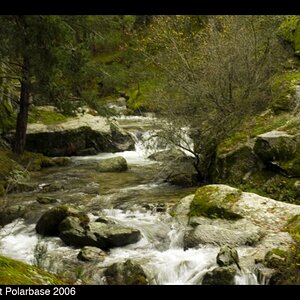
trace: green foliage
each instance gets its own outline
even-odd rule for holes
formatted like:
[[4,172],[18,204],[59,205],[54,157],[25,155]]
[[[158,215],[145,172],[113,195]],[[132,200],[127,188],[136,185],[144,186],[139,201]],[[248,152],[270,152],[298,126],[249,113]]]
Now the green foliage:
[[0,270],[1,268],[0,277],[0,284],[3,285],[45,285],[43,284],[52,285],[61,285],[66,283],[57,276],[53,275],[34,266],[31,266],[22,262],[17,261],[6,257],[0,256]]

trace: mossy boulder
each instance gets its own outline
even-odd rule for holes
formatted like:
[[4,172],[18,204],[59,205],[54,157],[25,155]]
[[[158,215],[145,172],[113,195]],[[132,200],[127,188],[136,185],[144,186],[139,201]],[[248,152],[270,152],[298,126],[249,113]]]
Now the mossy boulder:
[[148,283],[147,277],[144,271],[140,265],[130,260],[128,260],[125,262],[115,263],[109,267],[108,268],[104,273],[105,276],[108,284],[111,285],[147,285]]
[[124,157],[119,156],[117,157],[110,158],[108,159],[104,159],[98,162],[97,167],[97,171],[102,172],[120,172],[125,171],[128,169],[127,162]]
[[262,163],[258,157],[254,152],[251,146],[246,144],[239,147],[227,153],[221,154],[217,156],[213,166],[211,169],[211,177],[213,182],[225,182],[235,184],[239,184],[246,181],[252,174],[260,170]]
[[235,267],[231,266],[226,266],[228,267],[218,267],[210,271],[205,274],[202,281],[202,285],[234,285],[235,283],[234,277],[235,277],[237,271]]
[[36,227],[36,229],[37,233],[48,236],[58,236],[60,232],[59,227],[60,223],[66,218],[70,216],[76,217],[80,220],[83,225],[88,223],[89,219],[87,215],[86,214],[75,209],[74,208],[63,205],[61,205],[53,208],[45,212],[38,221]]
[[0,284],[3,285],[59,285],[66,284],[62,279],[55,275],[49,273],[34,266],[29,265],[6,257],[0,256],[0,270],[1,268],[0,277]]
[[193,201],[191,202],[189,214],[190,217],[197,216],[203,216],[211,218],[222,218],[232,220],[237,220],[243,217],[238,214],[231,211],[231,207],[240,199],[242,193],[240,190],[232,188],[228,186],[222,185],[208,185],[200,188],[196,191]]
[[266,165],[270,169],[279,172],[288,177],[300,177],[300,135],[290,135],[283,131],[272,131],[258,136],[255,143],[254,148],[255,152]]

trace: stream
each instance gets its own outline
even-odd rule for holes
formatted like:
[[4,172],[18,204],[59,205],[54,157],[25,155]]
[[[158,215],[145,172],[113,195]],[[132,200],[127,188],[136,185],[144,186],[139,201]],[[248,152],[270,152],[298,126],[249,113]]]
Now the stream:
[[[0,229],[0,254],[9,257],[40,266],[48,271],[73,276],[78,283],[101,285],[105,283],[102,270],[116,262],[122,262],[130,259],[140,264],[145,272],[150,284],[200,284],[205,273],[217,267],[216,258],[219,248],[211,245],[204,245],[188,250],[183,250],[183,228],[168,213],[175,203],[185,196],[194,193],[197,187],[185,188],[169,185],[161,180],[158,170],[158,163],[147,159],[150,153],[141,141],[146,139],[151,127],[152,117],[121,117],[116,119],[122,128],[126,129],[134,135],[136,140],[136,150],[117,153],[102,153],[93,156],[73,157],[71,165],[60,167],[54,167],[33,173],[32,180],[40,187],[32,192],[25,192],[8,195],[8,201],[18,204],[28,204],[32,209],[25,219],[18,219]],[[35,200],[40,196],[45,196],[57,199],[59,204],[71,204],[80,210],[86,212],[92,221],[100,216],[104,216],[108,219],[140,230],[142,237],[137,243],[111,249],[103,262],[99,263],[80,262],[77,258],[79,248],[67,247],[58,237],[49,237],[43,238],[35,233],[35,225],[42,213],[57,204],[40,204]],[[100,173],[95,170],[94,165],[97,161],[114,156],[123,156],[127,161],[130,170],[120,173]],[[235,284],[258,284],[255,275],[248,270],[244,269],[236,274]],[[54,182],[60,184],[63,188],[46,192],[42,188]],[[247,247],[237,247],[240,258],[247,252]],[[37,256],[37,246],[40,250]]]

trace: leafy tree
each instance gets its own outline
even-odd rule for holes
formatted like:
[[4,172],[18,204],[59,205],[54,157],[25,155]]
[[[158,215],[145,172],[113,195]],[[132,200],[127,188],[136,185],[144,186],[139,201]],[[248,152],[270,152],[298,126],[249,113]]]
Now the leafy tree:
[[[270,96],[269,80],[280,68],[280,64],[285,58],[280,44],[275,33],[282,17],[270,16],[210,16],[202,19],[198,26],[192,26],[195,22],[195,16],[161,16],[156,18],[152,24],[150,34],[145,38],[142,50],[148,62],[156,68],[161,79],[162,84],[157,88],[154,103],[161,115],[166,121],[159,134],[172,144],[185,149],[195,156],[195,165],[201,181],[206,180],[219,143],[235,130],[246,116],[260,112],[267,107]],[[189,128],[189,136],[193,138],[194,144],[189,143],[184,135],[180,132],[182,128]]]
[[19,98],[18,102],[19,108],[17,119],[16,132],[13,151],[17,153],[23,153],[25,145],[28,115],[28,111],[32,95],[45,87],[48,83],[54,66],[58,59],[56,50],[65,40],[68,29],[60,17],[56,16],[31,16],[15,15],[13,16],[0,16],[0,37],[2,45],[1,50],[1,60],[3,64],[7,65],[9,70],[7,74],[9,78],[18,80],[20,85]]

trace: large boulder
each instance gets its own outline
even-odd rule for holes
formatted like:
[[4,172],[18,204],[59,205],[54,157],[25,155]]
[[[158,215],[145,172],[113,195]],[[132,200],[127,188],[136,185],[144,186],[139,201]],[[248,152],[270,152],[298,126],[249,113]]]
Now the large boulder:
[[194,157],[188,156],[182,151],[178,149],[170,149],[154,153],[148,158],[162,163],[162,167],[160,173],[164,180],[172,184],[185,187],[197,185],[198,181],[198,175],[194,166]]
[[127,163],[124,157],[118,156],[119,157],[107,158],[109,159],[104,159],[98,162],[97,166],[97,170],[100,172],[119,172],[126,171],[128,168]]
[[228,267],[218,267],[210,271],[205,274],[202,281],[202,285],[231,285],[235,284],[235,280],[234,279],[237,271],[235,267],[231,266],[226,266]]
[[124,246],[128,244],[136,243],[141,237],[140,231],[139,230],[114,224],[107,224],[98,222],[94,222],[89,224],[89,229],[92,234],[96,236],[98,241],[104,241],[104,246],[99,248],[107,249],[107,248]]
[[194,228],[186,232],[184,236],[184,246],[186,249],[196,247],[202,244],[211,244],[220,246],[226,244],[233,246],[244,245],[250,245],[252,246],[258,242],[261,238],[263,234],[259,226],[255,225],[248,220],[242,219],[234,222],[225,220],[213,220],[208,224],[204,221],[202,224],[198,225]]
[[147,285],[148,283],[147,277],[144,271],[140,265],[130,260],[125,261],[127,262],[123,262],[115,263],[108,268],[104,273],[105,276],[108,284],[111,285]]
[[109,223],[93,222],[85,226],[84,227],[77,217],[67,217],[60,223],[59,228],[59,236],[67,245],[84,247],[85,246],[91,246],[106,250],[113,247],[118,247],[127,245],[133,243],[137,242],[141,236],[139,231],[131,228]]
[[250,221],[254,224],[259,226],[265,230],[272,230],[277,232],[283,229],[290,218],[300,213],[300,206],[278,201],[252,193],[242,192],[239,190],[226,185],[220,185],[209,185],[199,188],[196,192],[190,206],[189,216],[203,216],[213,218],[221,218],[237,220],[242,217]]
[[254,152],[250,143],[249,144],[241,146],[229,152],[217,155],[214,165],[210,174],[214,182],[226,182],[236,184],[242,183],[246,181],[252,174],[258,171],[262,168],[262,163],[257,155]]
[[42,153],[48,156],[66,156],[95,153],[98,152],[116,152],[134,149],[134,141],[131,135],[118,127],[115,123],[111,125],[102,117],[85,114],[85,115],[76,117],[58,125],[48,125],[35,123],[33,124],[28,124],[26,140],[26,147],[29,151]]
[[284,175],[288,177],[300,177],[300,134],[291,135],[283,131],[278,131],[274,130],[260,135],[257,138],[254,146],[254,150],[256,154],[260,157],[267,167],[279,172]]
[[53,208],[45,212],[38,221],[36,225],[36,229],[37,233],[48,236],[58,236],[60,232],[59,227],[61,222],[66,218],[70,216],[77,217],[83,225],[88,223],[89,219],[87,215],[71,207],[70,207],[62,205]]

